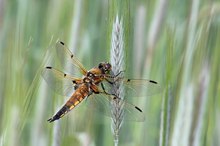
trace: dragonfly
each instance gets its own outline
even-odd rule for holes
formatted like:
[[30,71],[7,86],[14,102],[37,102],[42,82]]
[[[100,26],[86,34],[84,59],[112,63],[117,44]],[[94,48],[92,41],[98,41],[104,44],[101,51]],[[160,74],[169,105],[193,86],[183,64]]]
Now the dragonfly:
[[117,96],[110,91],[112,86],[116,80],[121,82],[125,85],[125,89],[126,95],[134,96],[139,93],[140,89],[148,89],[149,93],[152,92],[152,93],[157,92],[160,87],[156,81],[144,79],[132,79],[121,77],[119,77],[122,71],[115,75],[112,74],[112,67],[110,63],[106,62],[102,62],[97,65],[89,70],[86,69],[79,60],[68,48],[61,40],[56,43],[56,50],[61,62],[69,62],[73,68],[78,70],[82,75],[82,77],[77,77],[71,74],[66,73],[59,70],[51,66],[46,66],[42,72],[42,76],[49,86],[57,93],[61,95],[69,97],[69,98],[66,102],[52,117],[48,119],[49,122],[53,122],[61,118],[78,105],[85,100],[96,108],[100,111],[104,113],[108,116],[111,116],[112,101],[120,102],[123,103],[124,118],[137,121],[144,121],[144,115],[141,109],[138,107]]

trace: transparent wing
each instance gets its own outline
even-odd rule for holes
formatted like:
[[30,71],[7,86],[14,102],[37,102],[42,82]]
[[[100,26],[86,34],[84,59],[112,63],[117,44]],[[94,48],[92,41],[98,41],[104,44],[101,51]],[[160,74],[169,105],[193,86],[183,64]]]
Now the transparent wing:
[[56,49],[58,57],[60,60],[62,65],[64,65],[64,64],[69,62],[75,66],[83,75],[85,75],[87,71],[83,65],[81,63],[76,57],[68,48],[63,42],[59,41],[56,44]]
[[45,67],[42,72],[42,76],[47,83],[51,88],[52,89],[57,93],[61,95],[68,96],[68,97],[71,96],[74,91],[76,86],[81,83],[81,79],[79,78],[74,77],[56,69],[51,67]]
[[[149,96],[154,95],[161,92],[161,87],[156,81],[144,79],[134,79],[120,78],[115,81],[112,82],[114,83],[119,82],[123,84],[124,85],[125,95],[126,99],[128,97],[134,97]],[[114,84],[109,84],[108,82],[104,81],[103,84],[105,89],[107,93],[116,93],[116,91],[111,91],[115,89],[113,88]]]
[[[136,121],[141,122],[145,120],[145,117],[141,109],[134,105],[112,95],[100,94],[95,94],[93,95],[88,97],[86,101],[86,104],[87,102],[89,108],[93,109],[98,112],[103,114],[109,117],[114,117],[112,116],[116,113],[114,112],[118,112],[119,116],[121,114],[123,114],[124,120],[127,121]],[[122,111],[121,109],[122,107]]]
[[144,79],[123,79],[124,86],[125,90],[125,96],[131,96],[129,97],[133,96],[137,97],[144,96],[150,96],[161,92],[161,88],[159,84],[156,81]]

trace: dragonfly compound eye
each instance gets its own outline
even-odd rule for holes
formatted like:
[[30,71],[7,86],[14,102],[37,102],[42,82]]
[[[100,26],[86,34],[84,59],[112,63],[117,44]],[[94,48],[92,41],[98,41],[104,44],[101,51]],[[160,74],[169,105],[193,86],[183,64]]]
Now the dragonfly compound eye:
[[104,68],[103,67],[103,63],[100,63],[98,67],[100,69]]
[[104,68],[105,72],[109,72],[111,69],[111,64],[107,62],[106,64],[105,62],[105,67]]

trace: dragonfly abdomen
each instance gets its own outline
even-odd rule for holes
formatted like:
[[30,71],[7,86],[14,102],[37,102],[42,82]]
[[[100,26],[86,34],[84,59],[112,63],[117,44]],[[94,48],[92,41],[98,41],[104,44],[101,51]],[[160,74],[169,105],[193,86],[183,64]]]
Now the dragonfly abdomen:
[[66,103],[65,105],[69,107],[69,110],[71,110],[80,103],[83,99],[89,95],[89,90],[87,86],[85,85],[87,84],[84,84],[80,86],[74,93],[71,97]]
[[48,119],[49,122],[52,122],[61,118],[67,113],[79,104],[83,99],[89,95],[89,88],[85,85],[87,84],[83,84],[78,88],[77,89],[70,98],[65,104],[52,118]]

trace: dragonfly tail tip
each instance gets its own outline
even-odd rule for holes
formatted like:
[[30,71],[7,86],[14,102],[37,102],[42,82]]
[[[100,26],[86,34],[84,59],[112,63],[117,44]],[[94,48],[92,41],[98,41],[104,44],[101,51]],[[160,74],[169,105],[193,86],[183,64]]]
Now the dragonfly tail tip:
[[56,120],[53,118],[49,118],[47,121],[51,123]]

